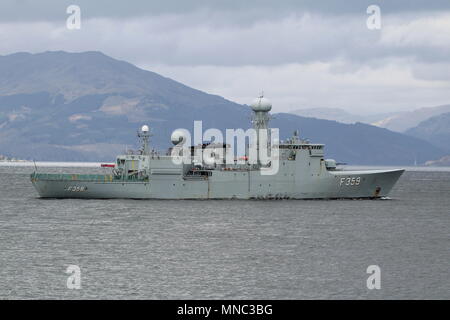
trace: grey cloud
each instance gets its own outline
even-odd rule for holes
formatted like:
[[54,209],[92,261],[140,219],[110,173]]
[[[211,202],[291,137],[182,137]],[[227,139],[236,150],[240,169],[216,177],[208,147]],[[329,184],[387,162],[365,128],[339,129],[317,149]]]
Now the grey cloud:
[[429,1],[417,0],[330,0],[326,1],[308,0],[285,0],[281,1],[269,0],[221,0],[217,1],[207,0],[136,0],[132,1],[88,0],[2,0],[0,4],[0,21],[51,21],[64,19],[65,10],[68,5],[76,4],[81,7],[85,16],[91,18],[105,17],[116,18],[126,18],[140,16],[147,16],[176,13],[185,13],[203,9],[212,11],[236,13],[247,12],[256,12],[241,21],[261,17],[268,19],[279,14],[312,12],[316,13],[333,15],[358,14],[365,11],[370,4],[378,4],[382,9],[383,13],[393,13],[415,11],[437,11],[450,9],[450,0],[433,0]]
[[413,74],[416,78],[425,80],[430,81],[441,81],[450,82],[450,63],[426,63],[428,64],[420,63],[411,65]]
[[155,71],[207,92],[218,94],[241,103],[248,103],[263,89],[266,96],[272,100],[275,112],[286,111],[302,108],[321,107],[338,107],[358,114],[413,110],[420,107],[447,104],[450,99],[449,83],[432,83],[416,79],[411,74],[410,70],[411,64],[406,61],[385,61],[384,65],[376,68],[364,66],[350,72],[344,67],[345,72],[337,73],[333,69],[338,62],[326,63],[296,64],[273,66],[247,66],[243,67],[199,66],[194,67],[182,66],[143,66]]
[[[376,65],[388,58],[403,57],[425,62],[450,61],[450,36],[447,42],[425,23],[422,27],[422,35],[409,34],[408,29],[403,27],[404,22],[413,21],[419,17],[397,21],[398,18],[383,18],[384,27],[379,31],[368,30],[365,24],[367,15],[327,16],[312,14],[291,14],[277,19],[259,20],[247,25],[226,24],[227,15],[217,13],[211,14],[205,11],[186,14],[168,15],[149,18],[144,17],[125,20],[109,19],[83,19],[82,29],[77,31],[65,30],[65,23],[38,23],[30,25],[5,24],[3,36],[0,31],[0,48],[2,52],[9,50],[41,51],[62,49],[72,51],[97,50],[141,64],[200,65],[221,65],[228,66],[251,65],[273,65],[291,63],[306,63],[316,61],[332,61],[339,58],[357,65],[371,64]],[[400,43],[405,37],[410,37],[407,43]],[[437,37],[432,44],[426,42]],[[445,22],[447,16],[438,18]]]
[[[450,1],[376,1],[382,8],[383,29],[379,31],[368,30],[366,26],[367,15],[365,10],[374,0],[289,1],[236,1],[232,0],[222,1],[201,0],[193,1],[110,1],[102,0],[92,1],[80,0],[75,2],[82,7],[82,30],[72,32],[65,30],[66,8],[74,0],[44,0],[40,1],[26,0],[3,0],[0,5],[0,22],[4,25],[0,31],[1,52],[58,50],[62,49],[75,51],[99,50],[117,57],[126,58],[140,64],[213,65],[273,65],[289,63],[305,63],[315,61],[330,61],[339,58],[349,60],[354,64],[376,64],[386,58],[407,57],[423,62],[450,61],[450,40],[438,39],[438,45],[426,43],[422,39],[401,45],[397,44],[405,37],[415,37],[402,34],[390,42],[383,41],[385,34],[395,33],[394,27],[430,14],[426,10],[438,9],[450,11]],[[429,38],[436,37],[436,30],[429,30]],[[27,31],[25,23],[34,23]],[[427,30],[421,32],[428,38]]]
[[[376,1],[382,8],[382,30],[370,31],[366,26],[367,15],[365,9],[375,1],[210,1],[88,1],[62,1],[3,0],[0,5],[0,53],[5,54],[20,51],[38,52],[50,50],[82,51],[99,50],[111,56],[151,69],[195,87],[245,103],[251,100],[252,96],[263,88],[278,101],[277,108],[284,111],[302,106],[336,106],[357,111],[362,102],[367,108],[389,110],[394,105],[398,108],[449,103],[449,80],[446,71],[450,63],[450,1]],[[75,2],[82,7],[82,29],[74,32],[65,28],[65,7]]]
[[110,55],[139,64],[199,65],[218,65],[229,66],[252,65],[272,65],[320,61],[325,62],[339,60],[348,61],[352,66],[369,65],[376,66],[388,59],[404,58],[422,62],[450,62],[450,12],[430,15],[425,14],[395,15],[382,16],[383,26],[381,30],[368,30],[366,24],[367,14],[331,16],[307,13],[301,14],[292,14],[271,19],[261,19],[245,25],[229,24],[227,13],[213,13],[204,10],[189,13],[124,19],[101,18],[83,19],[81,30],[73,31],[65,29],[65,21],[57,22],[18,22],[2,23],[0,31],[0,52],[30,51],[35,52],[50,50],[84,51],[98,50]]

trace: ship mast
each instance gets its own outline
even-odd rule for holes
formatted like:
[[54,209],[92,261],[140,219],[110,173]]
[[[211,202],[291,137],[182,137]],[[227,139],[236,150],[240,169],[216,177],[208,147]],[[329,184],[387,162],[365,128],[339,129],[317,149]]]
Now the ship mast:
[[270,131],[268,126],[270,119],[269,111],[271,110],[272,106],[271,102],[266,98],[264,98],[263,91],[260,96],[253,101],[251,107],[254,112],[252,119],[253,127],[256,131],[257,137],[257,161],[258,165],[261,165],[260,154],[261,140],[260,134],[262,130],[266,130],[267,145],[266,146],[268,151],[270,147]]
[[140,139],[142,144],[142,149],[141,147],[142,153],[142,155],[148,155],[149,153],[149,139],[151,135],[150,132],[149,128],[147,125],[143,125],[140,131],[138,131],[137,135]]

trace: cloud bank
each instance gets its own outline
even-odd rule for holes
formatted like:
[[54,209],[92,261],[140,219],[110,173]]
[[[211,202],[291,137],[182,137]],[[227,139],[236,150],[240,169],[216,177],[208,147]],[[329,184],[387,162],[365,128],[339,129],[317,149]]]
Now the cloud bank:
[[[51,9],[40,19],[24,15],[0,20],[0,54],[7,54],[20,51],[37,52],[52,50],[81,51],[99,50],[115,58],[122,59],[208,92],[218,94],[240,103],[247,103],[262,90],[273,100],[274,111],[286,111],[305,107],[338,107],[357,113],[389,112],[450,103],[450,9],[427,10],[414,1],[408,11],[395,6],[392,10],[382,9],[382,29],[370,31],[366,26],[367,13],[361,3],[341,8],[332,1],[328,9],[304,1],[304,7],[294,7],[291,1],[272,12],[268,2],[263,1],[261,7],[241,6],[232,1],[222,7],[212,8],[200,1],[182,12],[182,7],[155,7],[147,12],[135,13],[125,10],[120,17],[120,10],[106,14],[93,14],[100,11],[81,6],[82,22],[80,30],[68,30],[65,24],[66,14],[63,10],[59,20]],[[28,1],[22,1],[22,6],[30,5]]]

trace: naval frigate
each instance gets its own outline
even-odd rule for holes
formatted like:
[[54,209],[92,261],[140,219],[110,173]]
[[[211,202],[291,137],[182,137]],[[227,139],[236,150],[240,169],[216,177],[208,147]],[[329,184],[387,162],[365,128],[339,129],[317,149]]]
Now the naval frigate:
[[[374,199],[386,197],[404,171],[403,169],[385,170],[346,170],[339,167],[334,159],[324,159],[324,145],[313,143],[299,137],[297,130],[292,137],[284,141],[279,141],[271,147],[276,149],[276,158],[264,164],[259,160],[250,163],[248,153],[229,163],[223,159],[210,163],[196,161],[196,151],[211,147],[208,143],[184,148],[184,157],[191,161],[179,162],[179,155],[172,152],[162,155],[150,150],[149,145],[150,130],[145,124],[137,134],[143,144],[139,152],[131,152],[117,156],[115,163],[108,165],[112,171],[108,174],[61,174],[33,172],[30,180],[41,198],[80,198],[101,199],[120,198],[143,199],[347,199]],[[253,112],[253,128],[259,131],[269,130],[270,111],[272,106],[267,98],[260,96],[251,105]],[[173,144],[172,151],[182,144],[183,133],[177,130],[170,136]],[[229,153],[229,146],[225,144],[216,144],[213,149],[218,154]],[[276,160],[277,170],[267,174],[274,165]],[[257,138],[257,150],[261,146]]]

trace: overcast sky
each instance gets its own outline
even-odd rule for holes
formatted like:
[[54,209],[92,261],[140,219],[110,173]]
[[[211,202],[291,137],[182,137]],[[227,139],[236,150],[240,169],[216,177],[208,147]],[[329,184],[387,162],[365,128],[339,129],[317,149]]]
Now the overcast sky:
[[[51,50],[82,51],[99,50],[112,57],[124,60],[174,79],[193,87],[241,103],[249,103],[262,89],[272,101],[276,112],[311,107],[338,107],[354,113],[370,113],[406,110],[450,103],[450,0],[413,1],[393,0],[386,1],[344,0],[337,1],[265,0],[254,1],[214,0],[143,1],[70,0],[2,0],[0,4],[0,54],[4,55],[20,51],[39,52]],[[81,7],[81,30],[68,30],[66,26],[66,7],[75,3]],[[366,25],[368,5],[377,4],[381,10],[381,30],[369,30]]]

